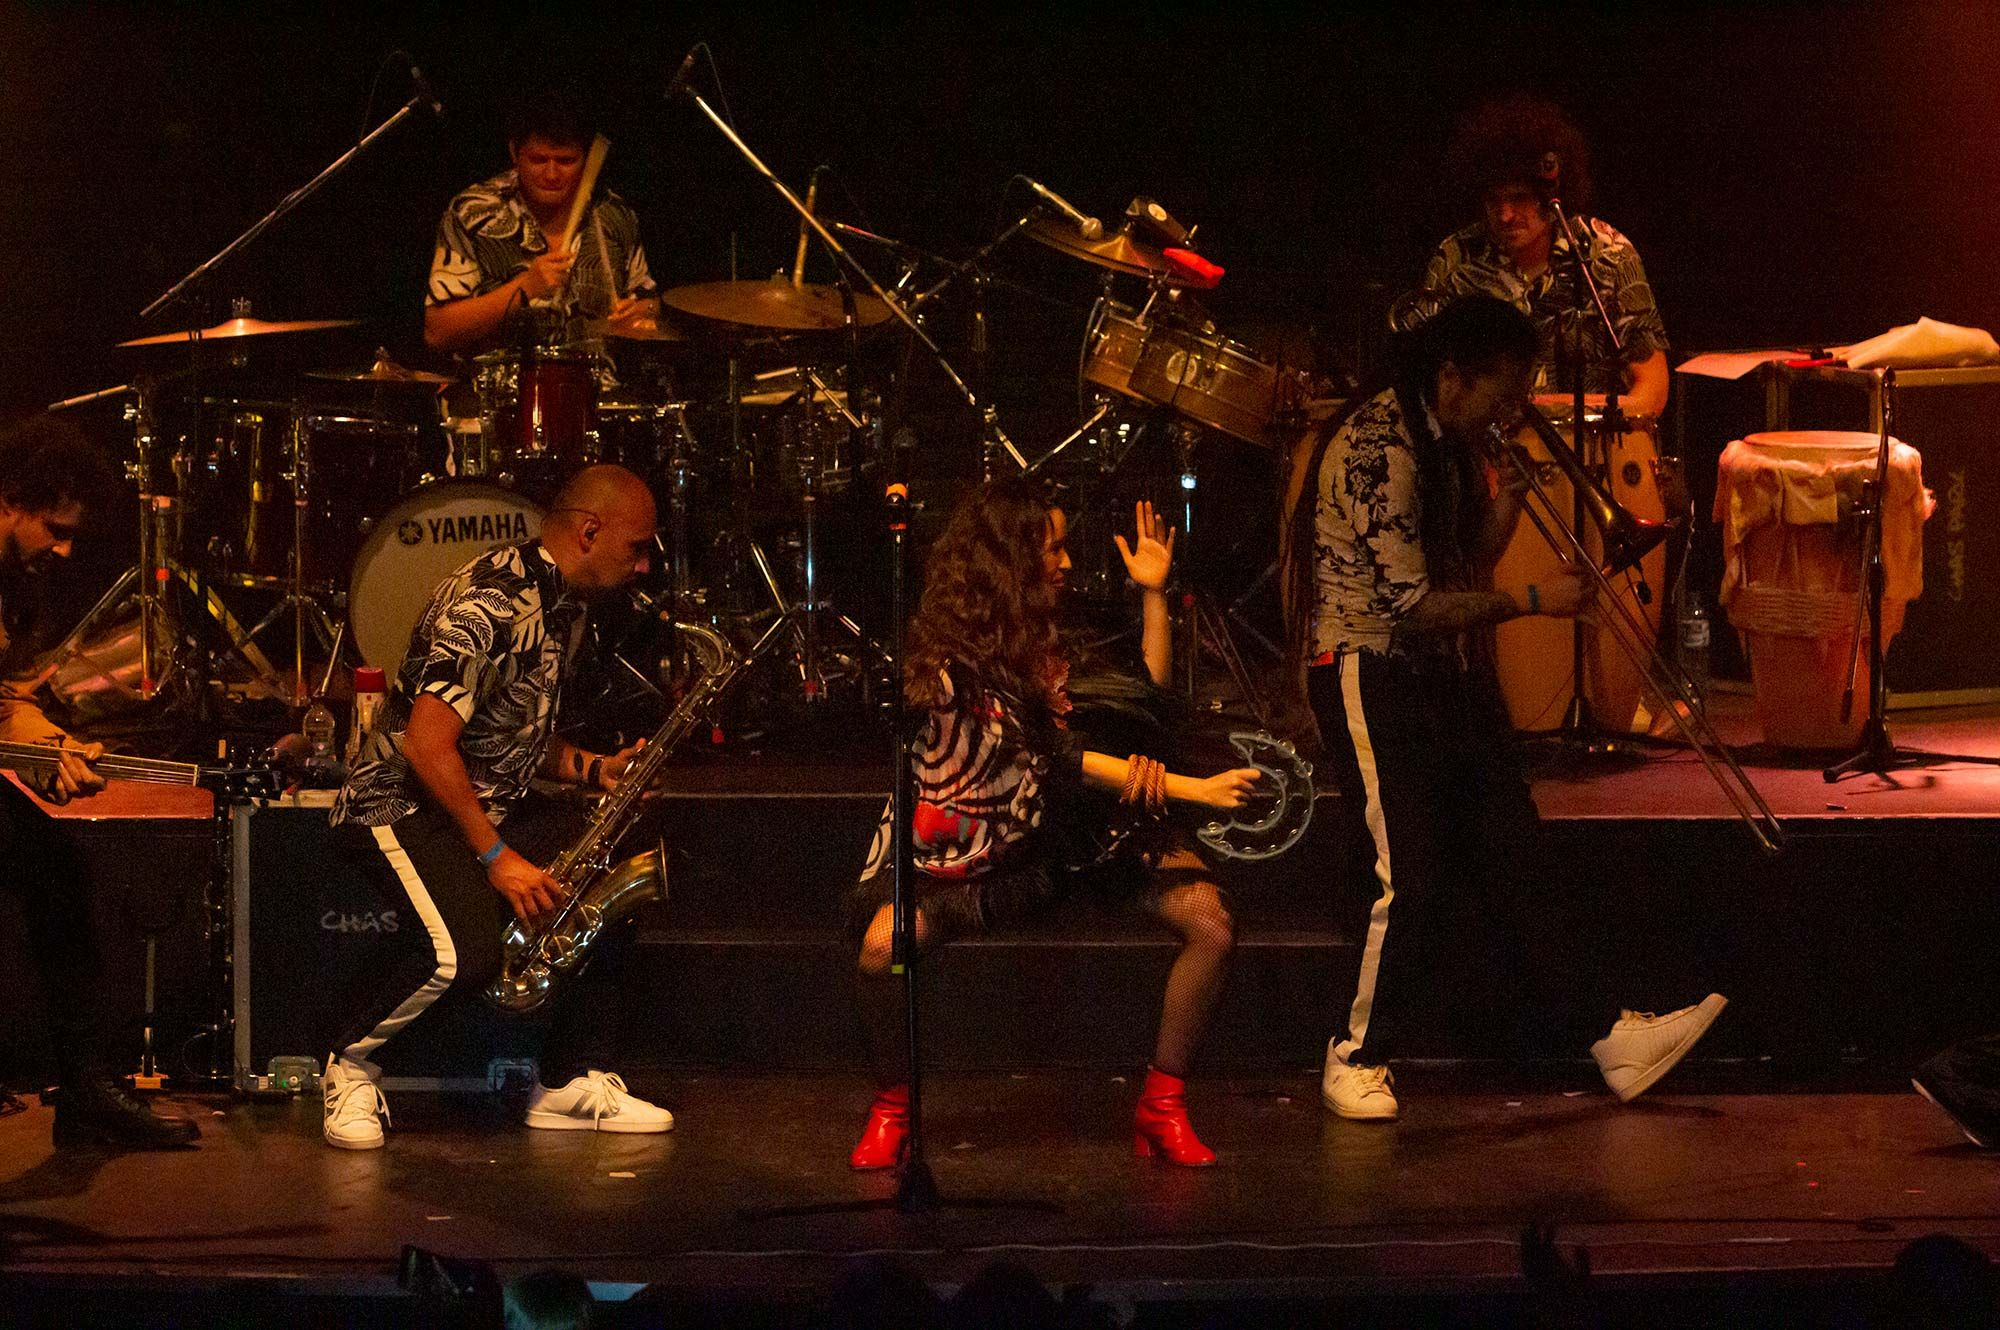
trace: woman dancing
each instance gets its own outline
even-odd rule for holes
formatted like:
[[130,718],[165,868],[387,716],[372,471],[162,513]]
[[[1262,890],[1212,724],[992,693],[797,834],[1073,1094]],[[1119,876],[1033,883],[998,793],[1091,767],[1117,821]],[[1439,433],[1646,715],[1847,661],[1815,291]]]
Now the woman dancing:
[[[926,713],[912,750],[915,790],[911,805],[917,941],[920,948],[1028,918],[1079,892],[1138,901],[1182,940],[1166,986],[1158,1036],[1135,1116],[1135,1153],[1194,1167],[1216,1162],[1186,1117],[1183,1078],[1221,990],[1234,940],[1233,920],[1203,860],[1159,818],[1170,802],[1236,809],[1259,775],[1249,767],[1201,779],[1169,773],[1163,763],[1135,752],[1129,759],[1090,750],[1067,723],[1069,663],[1056,627],[1069,564],[1066,515],[1028,481],[987,484],[959,505],[930,552],[924,593],[908,634],[905,688],[908,703]],[[856,892],[861,986],[880,1086],[850,1163],[857,1169],[891,1168],[900,1159],[908,1133],[908,1073],[892,981],[891,828],[886,813]],[[1129,574],[1145,598],[1144,667],[1156,688],[1168,684],[1171,656],[1165,595],[1174,534],[1148,504],[1139,505],[1133,543],[1115,538]],[[1111,823],[1136,824],[1104,849]]]

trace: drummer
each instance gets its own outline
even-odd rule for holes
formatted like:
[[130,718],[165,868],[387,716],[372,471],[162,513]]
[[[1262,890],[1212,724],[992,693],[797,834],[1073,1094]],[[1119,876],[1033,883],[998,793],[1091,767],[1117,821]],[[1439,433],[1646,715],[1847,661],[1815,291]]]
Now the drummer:
[[[1434,252],[1419,287],[1396,301],[1390,312],[1390,326],[1401,333],[1422,324],[1459,295],[1481,294],[1503,299],[1532,318],[1540,341],[1534,389],[1538,397],[1567,401],[1572,385],[1559,357],[1557,338],[1565,315],[1573,311],[1582,319],[1586,390],[1596,402],[1616,392],[1627,414],[1657,417],[1666,406],[1669,378],[1666,334],[1640,258],[1629,240],[1609,223],[1585,214],[1591,197],[1588,152],[1580,131],[1557,106],[1532,96],[1517,93],[1479,106],[1459,128],[1446,154],[1446,171],[1469,201],[1480,205],[1481,219],[1447,237]],[[1623,350],[1615,353],[1587,289],[1578,289],[1569,242],[1549,205],[1558,196],[1585,250],[1584,258],[1619,335]]]
[[512,168],[467,189],[454,198],[440,221],[426,297],[425,340],[435,350],[473,352],[491,348],[514,333],[509,317],[518,308],[530,309],[538,342],[545,345],[579,341],[585,321],[609,319],[613,326],[643,333],[657,326],[659,306],[633,209],[615,194],[602,189],[584,213],[570,246],[552,247],[549,237],[563,228],[577,194],[594,129],[573,99],[550,89],[525,96],[512,117],[507,141]]

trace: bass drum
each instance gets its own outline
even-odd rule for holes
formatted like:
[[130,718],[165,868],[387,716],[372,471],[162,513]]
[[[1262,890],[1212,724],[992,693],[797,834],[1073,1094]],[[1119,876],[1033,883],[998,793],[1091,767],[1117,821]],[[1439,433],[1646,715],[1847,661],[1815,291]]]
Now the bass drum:
[[[1499,679],[1515,729],[1538,732],[1560,729],[1573,694],[1572,626],[1569,619],[1533,616],[1510,620],[1496,627],[1495,646]],[[1646,733],[1653,722],[1640,673],[1608,634],[1586,624],[1584,639],[1585,697],[1596,725],[1613,734]],[[1591,450],[1605,460],[1606,489],[1614,501],[1636,518],[1657,521],[1665,517],[1655,420],[1628,414],[1625,431]],[[1662,545],[1646,555],[1637,569],[1612,578],[1620,602],[1648,631],[1648,646],[1657,635],[1666,588],[1666,549]],[[1495,585],[1545,581],[1558,575],[1562,562],[1525,513],[1494,570]],[[1533,431],[1524,430],[1517,440],[1535,460],[1537,477],[1566,525],[1573,520],[1572,487]],[[1567,418],[1551,418],[1556,430],[1575,447],[1575,436]],[[1593,525],[1585,524],[1584,543],[1595,553],[1602,542]],[[1602,426],[1594,413],[1585,419],[1594,445],[1600,442]],[[1638,590],[1641,573],[1650,592],[1650,604],[1641,601]]]
[[537,537],[543,510],[527,497],[487,481],[447,480],[424,485],[388,511],[364,541],[351,571],[348,611],[353,638],[364,662],[381,668],[393,679],[407,650],[412,633],[437,586],[473,558],[494,547]]

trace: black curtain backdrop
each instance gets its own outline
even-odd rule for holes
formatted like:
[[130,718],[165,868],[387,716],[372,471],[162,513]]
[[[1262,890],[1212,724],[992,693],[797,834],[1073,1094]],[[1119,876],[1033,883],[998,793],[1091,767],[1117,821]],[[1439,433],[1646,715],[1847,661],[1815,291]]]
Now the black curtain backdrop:
[[[614,142],[606,179],[639,208],[655,273],[665,285],[726,277],[761,275],[789,263],[797,230],[780,204],[693,109],[663,104],[660,90],[693,41],[709,42],[741,132],[792,183],[823,162],[838,173],[823,195],[834,213],[950,255],[970,252],[1009,215],[1006,178],[1027,171],[1105,217],[1144,192],[1199,226],[1203,250],[1230,270],[1210,307],[1233,334],[1297,326],[1349,351],[1467,208],[1439,182],[1438,159],[1455,120],[1482,95],[1526,87],[1565,104],[1593,143],[1600,211],[1642,250],[1678,352],[1783,341],[1844,342],[1923,315],[1980,325],[2000,324],[2000,155],[1995,133],[2000,7],[1988,4],[1218,7],[720,5],[99,6],[13,3],[0,22],[0,306],[8,320],[0,417],[130,377],[118,339],[222,318],[239,294],[264,318],[357,317],[371,326],[322,357],[360,364],[375,343],[421,364],[420,300],[436,217],[455,190],[504,166],[501,116],[521,79],[566,72],[592,90]],[[1017,241],[994,299],[996,398],[1024,443],[1052,443],[1072,420],[1075,349],[1096,273]],[[415,54],[447,102],[445,120],[416,119],[218,275],[206,309],[138,323],[138,309],[323,165],[408,94],[406,74],[381,60],[398,46]],[[85,423],[120,448],[116,413],[101,410]],[[943,308],[937,332],[961,348],[965,329]]]

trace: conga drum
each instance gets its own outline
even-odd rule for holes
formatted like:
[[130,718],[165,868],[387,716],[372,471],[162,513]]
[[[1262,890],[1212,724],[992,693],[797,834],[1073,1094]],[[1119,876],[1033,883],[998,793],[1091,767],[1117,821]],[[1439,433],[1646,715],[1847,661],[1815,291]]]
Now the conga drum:
[[[1539,732],[1560,728],[1574,692],[1572,620],[1528,615],[1498,625],[1495,635],[1496,668],[1512,723],[1518,731]],[[1626,414],[1624,431],[1607,437],[1602,417],[1593,410],[1585,416],[1592,447],[1585,460],[1601,463],[1599,473],[1611,498],[1635,518],[1657,521],[1666,517],[1660,479],[1656,423],[1652,417]],[[1653,721],[1640,672],[1612,635],[1584,622],[1584,695],[1596,726],[1611,733],[1645,732]],[[1525,513],[1495,568],[1495,584],[1546,583],[1561,574],[1564,561]],[[1665,594],[1666,552],[1663,545],[1648,553],[1636,567],[1612,578],[1619,600],[1636,621],[1646,624],[1649,645],[1657,633]],[[1573,488],[1533,431],[1525,429],[1516,441],[1535,459],[1536,479],[1566,525],[1573,522]],[[1575,436],[1566,415],[1544,408],[1559,432],[1575,447]],[[1594,553],[1602,551],[1601,533],[1588,523],[1578,534]],[[1649,604],[1640,599],[1641,578],[1650,591]]]
[[[1870,682],[1866,645],[1857,658],[1852,682],[1856,701],[1845,722],[1840,717],[1857,617],[1868,631],[1861,593],[1860,524],[1846,515],[1877,467],[1878,435],[1840,431],[1788,431],[1754,434],[1728,445],[1719,462],[1714,515],[1723,535],[1725,566],[1720,598],[1747,648],[1757,715],[1765,742],[1788,749],[1838,749],[1857,744],[1866,720]],[[1922,592],[1922,527],[1935,504],[1922,482],[1920,456],[1914,448],[1892,439],[1883,532],[1886,585],[1882,609],[1884,649],[1901,628],[1907,604]]]

